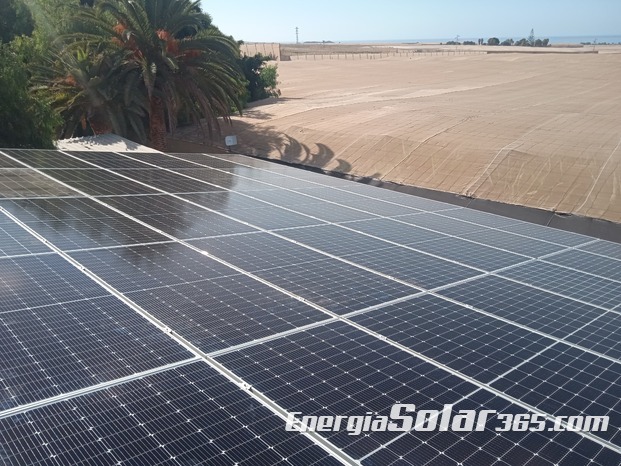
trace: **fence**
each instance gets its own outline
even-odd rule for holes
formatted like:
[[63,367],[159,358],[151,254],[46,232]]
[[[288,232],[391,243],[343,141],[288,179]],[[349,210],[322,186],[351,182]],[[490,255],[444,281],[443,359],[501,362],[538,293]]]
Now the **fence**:
[[470,50],[446,50],[440,49],[438,50],[409,50],[390,52],[365,52],[343,53],[330,53],[326,54],[314,53],[294,53],[288,54],[291,60],[362,60],[364,59],[369,60],[393,57],[399,58],[415,58],[429,56],[449,56],[472,55],[483,55],[488,53],[486,51]]
[[259,53],[265,56],[271,56],[275,58],[273,59],[279,60],[281,59],[280,44],[276,43],[245,43],[241,45],[240,49],[243,55],[249,56],[253,56]]

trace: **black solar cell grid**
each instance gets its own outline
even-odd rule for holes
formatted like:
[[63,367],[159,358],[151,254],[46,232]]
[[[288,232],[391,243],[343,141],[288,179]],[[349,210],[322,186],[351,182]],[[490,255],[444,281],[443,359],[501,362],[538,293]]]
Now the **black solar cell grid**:
[[542,261],[536,261],[500,272],[500,275],[540,288],[612,310],[621,303],[621,282],[613,281],[585,273],[574,269],[566,268]]
[[457,236],[485,245],[491,246],[511,252],[524,255],[533,258],[537,258],[561,251],[566,248],[564,246],[522,236],[499,230],[491,229],[487,229],[472,233],[453,233]]
[[[475,386],[346,324],[338,322],[221,356],[218,360],[289,411],[301,412],[305,415],[364,415],[369,412],[387,415],[394,403],[402,402],[413,403],[420,409],[442,409],[443,404],[457,401],[476,390]],[[355,458],[359,458],[398,436],[400,432],[372,432],[364,436],[351,436],[345,430],[337,432],[321,432],[338,447]]]
[[206,352],[210,352],[237,345],[324,320],[329,316],[279,291],[243,275],[236,275],[227,277],[126,293],[127,297],[164,323],[194,345]]
[[559,265],[588,273],[601,277],[621,282],[621,261],[607,257],[578,250],[570,250],[560,254],[546,258],[546,261]]
[[[439,409],[452,402],[455,409],[493,410],[522,415],[528,405],[552,415],[611,415],[611,429],[593,434],[620,447],[621,405],[617,392],[621,378],[621,249],[618,245],[507,218],[237,155],[181,154],[181,160],[158,153],[71,152],[75,157],[52,151],[11,150],[11,155],[148,225],[138,223],[0,155],[0,198],[0,205],[128,299],[175,332],[168,336],[5,215],[0,215],[0,375],[0,459],[18,464],[157,463],[262,464],[328,464],[336,460],[305,437],[284,431],[284,422],[203,362],[185,365],[193,355],[173,339],[179,338],[210,354],[282,408],[308,415],[386,413],[395,402],[416,403],[418,409]],[[564,464],[620,464],[620,453],[573,432],[497,432],[488,427],[482,432],[376,432],[355,437],[344,431],[318,433],[366,466],[391,464]],[[1,411],[99,384],[110,384],[105,389],[7,417]],[[183,240],[247,272],[243,274],[175,240]],[[146,371],[157,373],[121,384],[117,379]],[[486,390],[485,383],[521,404],[522,408]],[[312,305],[352,319],[338,321]],[[436,288],[444,298],[422,292]],[[182,199],[157,190],[182,194]]]
[[76,196],[76,191],[61,184],[33,170],[27,169],[3,169],[0,173],[0,198],[24,198],[47,197],[72,196]]
[[205,256],[183,245],[173,242],[159,244],[76,252],[71,252],[70,256],[119,291],[123,292],[134,291],[194,282],[208,279],[237,274],[235,270]]
[[316,226],[317,227],[291,229],[279,231],[278,234],[336,256],[346,256],[352,254],[368,252],[389,248],[395,246],[390,243],[374,238],[334,225]]
[[245,270],[251,272],[320,260],[324,260],[326,256],[299,245],[284,240],[268,233],[253,233],[249,234],[194,240],[188,242],[196,247]]
[[486,276],[479,279],[442,290],[438,293],[463,303],[516,323],[550,335],[556,337],[563,338],[602,315],[606,311],[567,298],[494,276]]
[[593,238],[575,233],[560,230],[527,222],[522,222],[502,228],[504,230],[523,235],[533,238],[548,241],[557,244],[574,247],[583,244],[593,241]]
[[398,221],[407,223],[418,227],[425,228],[451,235],[478,234],[489,229],[485,226],[443,216],[432,213],[425,213],[400,216],[396,218]]
[[[0,258],[10,256],[34,254],[51,252],[51,249],[34,237],[30,235],[24,235],[24,231],[22,227],[18,225],[0,213]],[[8,222],[1,219],[8,219]]]
[[397,246],[390,248],[347,256],[347,260],[399,279],[423,288],[431,289],[473,277],[483,273],[472,268],[419,252]]
[[11,312],[0,313],[0,340],[3,346],[3,356],[0,362],[0,375],[2,410],[69,392],[191,358],[192,354],[116,298],[110,296]]
[[283,430],[285,422],[204,363],[195,363],[117,386],[5,419],[0,420],[0,435],[3,458],[11,464],[35,464],[52,462],[65,465],[90,463],[113,464],[169,464],[256,465],[260,464],[323,465],[341,464],[304,436]]
[[461,208],[457,209],[447,210],[440,213],[440,215],[473,223],[486,226],[492,228],[500,228],[523,223],[522,221],[511,218],[466,208]]
[[612,361],[570,346],[565,344],[559,343],[514,370],[491,385],[513,397],[551,414],[569,416],[578,415],[601,416],[610,416],[608,431],[593,432],[593,434],[617,445],[621,445],[621,400],[618,395],[618,389],[621,383],[621,363]]
[[607,257],[616,259],[621,261],[621,244],[608,241],[599,240],[599,241],[593,242],[584,246],[580,246],[579,249],[582,250]]
[[217,192],[212,192],[196,194],[181,194],[180,196],[207,208],[216,210],[219,212],[231,215],[234,211],[248,209],[253,209],[265,207],[270,205],[260,201],[238,193],[229,191],[219,191]]
[[334,313],[341,315],[360,310],[396,299],[416,294],[420,289],[393,281],[373,273],[337,260],[328,258],[323,260],[294,265],[288,265],[267,270],[255,271],[256,275],[278,286]]
[[351,320],[394,341],[475,379],[486,384],[554,343],[552,339],[546,338],[522,328],[509,324],[434,296],[426,295],[352,317]]
[[22,150],[2,149],[2,151],[19,161],[24,163],[36,169],[47,168],[93,168],[89,164],[59,151],[45,150],[30,150],[26,149]]
[[[392,465],[433,466],[437,464],[473,466],[503,465],[562,466],[612,465],[621,463],[621,455],[594,442],[574,432],[535,431],[513,432],[496,432],[495,427],[501,426],[503,421],[490,414],[485,430],[472,432],[459,432],[417,431],[405,435],[366,458],[362,462],[363,466]],[[499,413],[516,416],[530,413],[506,400],[482,390],[475,393],[453,407],[454,412],[461,410],[474,410],[478,412],[485,409],[495,410]]]
[[412,245],[420,242],[433,240],[447,237],[447,235],[426,229],[416,227],[412,225],[396,221],[392,219],[374,219],[366,221],[347,222],[343,226],[390,241],[405,245]]
[[460,238],[453,238],[449,237],[430,241],[422,242],[412,245],[413,248],[428,253],[469,266],[481,269],[489,272],[518,264],[529,260],[529,257],[507,252],[473,242],[466,241]]
[[103,288],[61,257],[55,254],[40,255],[1,259],[0,288],[0,313],[33,307],[60,303],[107,295],[108,294]]

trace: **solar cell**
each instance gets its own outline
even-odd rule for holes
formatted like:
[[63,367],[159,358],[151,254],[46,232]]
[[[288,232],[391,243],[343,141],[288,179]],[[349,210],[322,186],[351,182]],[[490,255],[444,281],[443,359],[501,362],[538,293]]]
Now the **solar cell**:
[[191,358],[191,353],[151,324],[116,298],[105,297],[22,310],[18,312],[5,312],[0,314],[0,338],[3,343],[4,354],[1,365],[2,402],[0,411],[134,374]]
[[500,228],[523,223],[522,221],[511,218],[466,208],[461,208],[459,209],[446,210],[440,213],[440,215],[486,226],[492,228]]
[[204,181],[196,180],[159,169],[116,169],[115,173],[130,177],[135,180],[151,185],[171,193],[182,193],[199,192],[218,191],[222,189]]
[[71,198],[64,199],[44,200],[35,199],[6,201],[0,205],[57,247],[64,250],[116,246],[126,244],[136,244],[166,241],[168,238],[116,212],[97,204],[89,199]]
[[322,220],[313,218],[306,216],[274,206],[268,206],[250,210],[240,210],[230,214],[234,218],[260,228],[273,230],[283,228],[314,225],[326,223]]
[[[29,235],[25,236],[22,228],[0,213],[0,257],[45,253],[52,252],[49,248],[40,241]],[[7,218],[11,223],[2,220]]]
[[522,328],[506,323],[435,296],[426,295],[351,317],[351,320],[367,328],[477,380],[483,383],[489,382],[554,343],[552,339],[546,338]]
[[500,275],[534,286],[609,309],[613,309],[621,303],[621,283],[592,275],[577,270],[566,268],[545,262],[539,261],[526,264],[500,272]]
[[[402,401],[416,404],[417,409],[442,409],[444,403],[456,402],[476,390],[474,385],[454,376],[342,322],[335,322],[286,337],[220,356],[219,361],[289,411],[301,412],[305,415],[364,415],[368,412],[387,415],[393,404]],[[344,430],[337,432],[320,432],[333,443],[354,458],[360,458],[398,436],[399,432],[372,432],[363,436],[352,436]]]
[[205,182],[220,186],[224,188],[230,189],[234,188],[238,179],[231,173],[207,168],[203,168],[200,166],[196,166],[193,168],[176,168],[172,169],[175,174],[189,176]]
[[395,221],[392,219],[374,219],[366,221],[347,222],[344,226],[362,232],[404,245],[412,245],[420,242],[438,239],[448,237],[444,234],[426,229],[416,227],[412,225]]
[[485,276],[478,279],[439,291],[443,295],[492,314],[562,339],[606,312],[595,307],[511,281],[494,276]]
[[244,275],[235,275],[230,277],[219,278],[126,293],[127,297],[164,323],[205,353],[240,344],[327,319],[329,316],[283,293]]
[[420,287],[428,289],[444,286],[451,283],[471,278],[482,273],[474,269],[415,251],[396,246],[389,248],[347,256],[348,260]]
[[214,236],[252,232],[258,230],[241,222],[223,216],[216,212],[212,212],[170,196],[117,196],[100,198],[104,203],[122,211],[127,214],[164,232],[181,239],[200,238]]
[[574,247],[585,243],[593,241],[593,238],[575,233],[564,231],[530,223],[522,222],[520,223],[505,227],[503,229],[510,232],[527,236],[533,238],[552,242],[558,244]]
[[492,271],[515,265],[530,259],[526,256],[522,256],[507,252],[473,242],[465,241],[459,238],[453,238],[449,237],[430,241],[423,242],[412,245],[415,249],[425,252],[466,265],[488,271]]
[[326,259],[325,255],[287,241],[267,233],[252,233],[248,234],[203,239],[190,241],[191,244],[219,258],[250,272],[275,268],[289,265],[306,263]]
[[295,211],[329,222],[341,222],[374,218],[378,217],[374,214],[334,204],[319,201],[319,204],[308,204],[296,206],[294,207]]
[[393,247],[392,244],[333,225],[323,225],[314,227],[290,229],[279,231],[278,234],[307,245],[337,256],[346,256],[352,254],[374,251]]
[[56,254],[50,254],[1,259],[2,272],[0,276],[0,312],[5,312],[28,308],[79,300],[107,295],[106,291],[68,262]]
[[485,232],[488,228],[484,226],[472,223],[446,217],[432,213],[420,213],[418,214],[399,216],[396,220],[406,223],[451,235],[460,235],[476,233],[477,235],[481,232]]
[[419,210],[414,208],[393,203],[370,198],[368,199],[364,199],[348,202],[347,205],[371,213],[382,216],[392,216],[403,215],[422,212]]
[[621,260],[621,244],[605,241],[599,240],[601,241],[590,242],[592,243],[582,246],[578,249],[615,259]]
[[599,317],[566,338],[567,341],[572,342],[584,348],[590,349],[604,355],[621,360],[621,315],[616,312],[609,312]]
[[621,445],[621,435],[619,429],[621,425],[621,402],[615,392],[621,382],[621,364],[586,352],[561,343],[558,343],[493,383],[492,386],[528,404],[539,408],[550,414],[572,416],[572,415],[611,416],[608,430],[592,433],[616,445]]
[[18,464],[36,464],[53,462],[57,464],[78,464],[91,463],[114,464],[121,462],[125,464],[236,464],[243,465],[274,464],[311,465],[318,464],[335,465],[340,463],[301,434],[284,431],[284,421],[204,363],[194,363],[52,405],[0,420],[0,434],[3,457],[8,462]]
[[77,193],[73,190],[64,186],[33,170],[27,169],[3,169],[0,173],[0,198],[23,198],[46,197],[73,196]]
[[86,220],[95,219],[104,219],[117,217],[120,215],[107,207],[87,197],[69,197],[67,198],[45,198],[8,200],[0,201],[0,206],[27,223],[31,221],[48,220],[61,220],[69,218]]
[[557,255],[545,258],[546,261],[562,266],[571,268],[602,277],[621,282],[621,261],[595,254],[578,250],[569,250]]
[[168,242],[159,244],[76,252],[71,252],[70,256],[118,290],[122,292],[141,290],[193,282],[236,274],[236,271],[185,246],[174,242]]
[[[582,465],[602,465],[618,464],[621,460],[621,455],[596,443],[574,432],[532,431],[496,433],[494,426],[501,426],[503,422],[494,415],[490,415],[486,428],[482,431],[452,433],[433,431],[428,432],[418,431],[404,435],[376,452],[362,461],[363,466],[389,465],[456,464],[467,466],[480,466],[505,464],[526,465],[563,465],[567,466]],[[454,406],[454,411],[491,409],[501,413],[515,416],[528,414],[528,412],[506,400],[485,391],[480,390]]]
[[[0,151],[0,169],[15,168],[24,168],[24,166],[18,162],[11,159],[2,154],[4,153]],[[4,172],[0,172],[1,175],[4,176]]]
[[534,258],[539,258],[549,254],[556,253],[566,248],[564,246],[522,236],[499,230],[487,229],[472,233],[456,233],[457,236],[485,245],[494,247],[518,254],[520,254]]
[[229,191],[212,192],[195,194],[182,194],[179,196],[208,208],[216,210],[221,213],[230,214],[234,211],[238,210],[262,208],[268,206],[263,202],[248,197],[248,196]]
[[59,181],[65,183],[71,187],[92,196],[126,195],[127,194],[147,194],[156,193],[156,190],[136,182],[125,179],[106,170],[94,169],[89,169],[40,170],[44,173]]
[[304,264],[288,265],[267,270],[255,271],[256,275],[272,283],[313,303],[340,315],[363,309],[417,293],[419,289],[380,276],[334,259],[325,259]]
[[[43,168],[92,168],[90,165],[82,161],[71,157],[61,152],[52,150],[4,149],[1,151],[12,157],[36,169]],[[20,167],[24,165],[19,164]]]

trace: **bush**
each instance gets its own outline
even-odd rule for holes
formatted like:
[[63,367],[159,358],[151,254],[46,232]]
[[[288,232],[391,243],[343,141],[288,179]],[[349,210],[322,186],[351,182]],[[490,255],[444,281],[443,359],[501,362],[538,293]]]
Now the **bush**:
[[257,54],[251,57],[245,56],[240,59],[240,66],[247,82],[246,87],[246,94],[242,99],[244,105],[249,102],[260,100],[270,97],[276,97],[280,95],[280,91],[277,89],[278,81],[277,65],[265,65],[272,58],[261,54]]
[[43,100],[35,98],[28,89],[29,78],[27,70],[19,50],[15,45],[0,45],[0,147],[12,148],[54,148],[55,131],[60,122],[59,118],[51,109],[48,103]]

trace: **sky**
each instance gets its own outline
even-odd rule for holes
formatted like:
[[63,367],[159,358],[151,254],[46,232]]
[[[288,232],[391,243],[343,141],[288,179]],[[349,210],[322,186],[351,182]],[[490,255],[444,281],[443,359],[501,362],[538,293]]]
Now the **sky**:
[[537,37],[585,36],[594,38],[621,34],[621,0],[615,0],[418,0],[321,0],[307,1],[275,0],[201,0],[203,10],[211,15],[214,23],[226,34],[248,42],[296,42],[295,27],[299,28],[299,41],[336,41],[440,39],[454,38],[460,34],[460,40],[472,38],[511,37],[517,39],[528,36],[533,28]]

